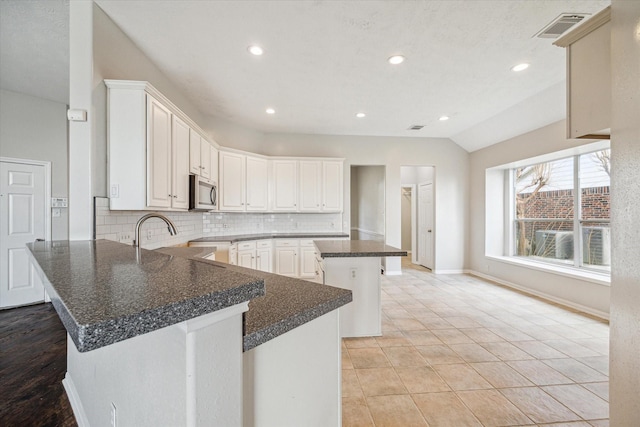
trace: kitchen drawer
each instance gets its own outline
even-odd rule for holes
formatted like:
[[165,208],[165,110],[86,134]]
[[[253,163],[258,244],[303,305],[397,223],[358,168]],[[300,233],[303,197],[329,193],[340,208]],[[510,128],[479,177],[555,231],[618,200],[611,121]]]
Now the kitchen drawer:
[[260,240],[256,242],[257,248],[270,248],[272,245],[272,241],[270,240]]
[[247,250],[256,249],[256,241],[248,241],[244,242],[239,242],[237,243],[237,247],[238,251]]
[[302,247],[314,246],[313,240],[311,239],[302,239],[300,240],[299,241],[299,245]]
[[290,240],[285,239],[281,240],[280,239],[276,239],[275,247],[297,247],[298,245],[298,240],[294,240],[288,239]]

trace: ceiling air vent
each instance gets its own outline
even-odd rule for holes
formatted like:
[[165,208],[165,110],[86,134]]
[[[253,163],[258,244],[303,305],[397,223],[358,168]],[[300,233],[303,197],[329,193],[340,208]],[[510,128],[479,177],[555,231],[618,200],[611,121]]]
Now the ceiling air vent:
[[588,14],[580,13],[582,14],[562,14],[555,19],[534,36],[540,38],[557,38],[571,28],[582,21]]
[[411,126],[408,130],[420,130],[425,126],[423,125],[415,125]]

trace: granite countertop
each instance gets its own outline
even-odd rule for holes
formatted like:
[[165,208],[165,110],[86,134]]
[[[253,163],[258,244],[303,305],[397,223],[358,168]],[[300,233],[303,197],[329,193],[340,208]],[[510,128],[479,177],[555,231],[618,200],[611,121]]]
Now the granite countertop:
[[[266,291],[265,295],[251,300],[249,304],[249,309],[244,316],[244,351],[247,351],[318,317],[334,310],[352,301],[352,294],[350,290],[343,289],[298,279],[208,260],[200,261],[226,267],[227,271],[250,275],[263,280],[265,285]],[[195,257],[202,255],[194,251],[202,248],[180,248],[161,248],[156,251],[178,256]]]
[[[92,350],[206,314],[262,296],[265,292],[264,280],[254,275],[247,275],[216,265],[191,258],[173,256],[156,251],[138,249],[132,246],[105,240],[90,241],[53,241],[31,243],[27,245],[56,310],[78,350],[84,352]],[[210,253],[210,248],[203,249],[203,253]]]
[[380,242],[368,240],[327,240],[323,241],[313,241],[322,258],[355,257],[379,257],[406,256],[407,252]]
[[242,241],[272,239],[296,239],[341,238],[348,238],[350,234],[341,232],[300,232],[296,233],[262,233],[237,235],[217,236],[205,237],[193,240],[188,243],[213,242],[227,242],[234,243]]

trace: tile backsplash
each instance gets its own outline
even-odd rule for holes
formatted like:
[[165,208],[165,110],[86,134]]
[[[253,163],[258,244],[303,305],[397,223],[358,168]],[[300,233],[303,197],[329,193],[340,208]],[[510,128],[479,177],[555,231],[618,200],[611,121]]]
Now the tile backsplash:
[[312,214],[284,213],[204,213],[203,228],[204,236],[220,236],[236,234],[268,233],[277,232],[285,233],[313,231],[318,232],[329,232],[342,231],[342,213]]
[[[318,232],[329,232],[342,231],[342,213],[312,214],[280,213],[226,213],[178,212],[159,212],[172,220],[178,229],[178,233],[175,237],[169,234],[166,224],[158,219],[150,219],[143,224],[141,232],[142,247],[150,249],[181,244],[198,238],[205,237],[245,234],[280,232],[284,233],[313,231]],[[95,197],[95,238],[119,241],[122,233],[132,233],[139,218],[151,211],[109,211],[109,198]],[[152,231],[149,239],[148,230]]]

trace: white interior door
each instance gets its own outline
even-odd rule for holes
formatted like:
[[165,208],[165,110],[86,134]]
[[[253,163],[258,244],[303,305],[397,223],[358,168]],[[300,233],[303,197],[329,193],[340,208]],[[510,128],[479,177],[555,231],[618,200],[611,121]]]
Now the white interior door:
[[9,307],[27,304],[44,300],[45,293],[43,285],[30,262],[25,244],[36,240],[46,238],[46,179],[45,166],[6,162],[0,162],[0,248],[1,252],[0,271],[0,307]]
[[419,185],[418,198],[418,263],[430,269],[433,269],[433,184],[431,183],[424,183]]

